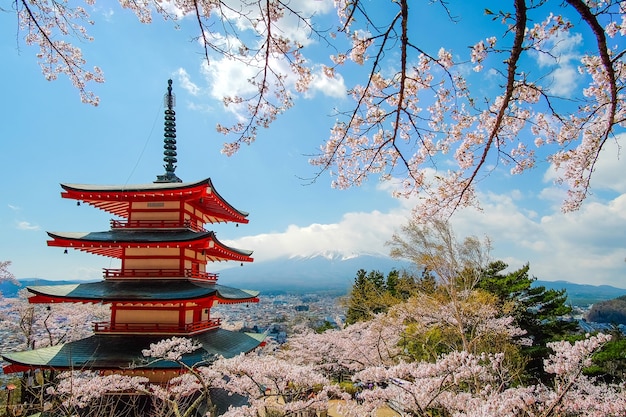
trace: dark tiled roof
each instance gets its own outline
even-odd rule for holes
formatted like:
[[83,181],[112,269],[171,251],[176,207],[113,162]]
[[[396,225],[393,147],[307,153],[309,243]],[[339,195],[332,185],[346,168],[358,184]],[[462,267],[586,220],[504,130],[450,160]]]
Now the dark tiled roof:
[[116,242],[120,243],[129,242],[135,243],[146,242],[163,242],[164,244],[168,242],[182,242],[198,240],[209,238],[215,239],[214,232],[197,232],[189,230],[165,231],[137,231],[115,230],[92,232],[48,232],[48,235],[53,238],[57,237],[63,239],[84,241],[105,242]]
[[[141,350],[149,348],[150,344],[162,340],[163,336],[144,336],[94,335],[84,339],[56,346],[20,352],[2,354],[4,360],[16,364],[38,368],[69,369],[121,369],[133,367],[144,367],[148,369],[170,369],[180,367],[176,363],[162,360],[148,365],[146,359]],[[195,352],[184,356],[183,361],[190,366],[211,362],[218,355],[228,358],[250,351],[259,346],[265,336],[261,334],[233,332],[221,328],[190,337],[203,346]]]
[[186,299],[197,299],[215,295],[220,298],[228,300],[244,300],[258,297],[259,291],[243,290],[212,283],[199,281],[175,280],[155,280],[147,282],[143,280],[131,281],[103,281],[97,282],[61,285],[31,286],[27,287],[30,292],[37,295],[64,298],[89,300],[98,302],[123,301],[162,301]]
[[[71,247],[96,253],[103,248],[116,248],[121,251],[121,247],[135,244],[160,245],[177,244],[188,247],[205,248],[209,253],[216,252],[226,254],[231,253],[227,258],[237,259],[240,257],[247,258],[251,256],[253,251],[229,247],[220,242],[212,231],[198,232],[190,230],[168,230],[150,231],[110,230],[97,232],[46,232],[54,240],[47,242],[51,246]],[[206,242],[213,241],[212,247]],[[115,256],[122,256],[121,252]],[[249,261],[252,259],[243,259]]]
[[[196,182],[172,182],[123,185],[106,185],[76,184],[64,183],[60,185],[72,197],[80,200],[91,201],[95,205],[107,211],[121,214],[128,210],[127,204],[129,200],[122,196],[126,194],[143,193],[150,194],[157,198],[159,193],[175,194],[186,193],[195,193],[199,192],[203,195],[210,194],[215,198],[209,198],[204,208],[217,210],[217,212],[230,212],[235,213],[239,221],[247,222],[246,218],[249,213],[236,209],[231,205],[218,193],[213,184],[211,179],[207,178]],[[94,198],[95,200],[127,202],[116,208],[125,207],[118,213],[118,210],[111,210],[111,207],[94,202]]]
[[123,185],[103,185],[62,183],[61,187],[67,190],[84,191],[98,192],[100,191],[119,192],[157,191],[162,190],[176,190],[190,188],[195,188],[199,186],[212,186],[211,178],[209,178],[195,182],[156,183],[133,184]]

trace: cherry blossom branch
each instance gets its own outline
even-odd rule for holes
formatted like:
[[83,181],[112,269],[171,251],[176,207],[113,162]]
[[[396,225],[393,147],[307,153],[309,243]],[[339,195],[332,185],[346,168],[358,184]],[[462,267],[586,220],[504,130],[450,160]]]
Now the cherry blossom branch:
[[527,17],[525,0],[515,0],[515,32],[514,39],[510,54],[507,60],[507,78],[505,88],[506,90],[502,97],[496,119],[489,135],[480,159],[476,164],[472,173],[461,190],[450,212],[451,214],[458,208],[469,188],[474,182],[478,174],[485,163],[488,154],[497,135],[500,130],[503,123],[505,113],[508,108],[515,89],[515,80],[517,73],[517,66],[523,50],[524,34],[525,34]]
[[600,24],[587,5],[580,0],[567,0],[568,4],[572,5],[591,29],[595,37],[597,45],[597,50],[604,70],[608,79],[608,85],[610,97],[608,114],[605,117],[606,126],[604,130],[601,134],[600,142],[597,146],[590,162],[587,162],[588,166],[587,175],[582,184],[582,191],[583,199],[588,195],[591,177],[603,146],[612,132],[616,121],[617,106],[618,99],[616,75],[613,65],[613,61],[609,55],[609,50],[604,29]]
[[205,28],[201,18],[201,14],[198,3],[198,0],[194,0],[193,3],[195,11],[195,15],[197,20],[198,26],[200,30],[202,39],[203,40],[202,44],[207,65],[211,64],[210,63],[209,53],[208,46],[210,43],[207,38]]
[[0,283],[3,282],[7,281],[17,285],[20,285],[13,273],[10,272],[9,267],[10,267],[12,262],[10,261],[0,261]]
[[[91,91],[87,91],[85,87],[87,81],[104,82],[101,70],[95,66],[93,73],[82,68],[85,63],[80,49],[66,42],[53,40],[50,34],[55,28],[67,35],[68,27],[72,29],[76,37],[91,40],[86,33],[84,28],[76,25],[69,19],[84,19],[88,16],[82,8],[78,8],[72,11],[54,1],[44,5],[32,3],[40,8],[42,14],[37,17],[26,0],[15,0],[17,10],[19,1],[28,18],[22,24],[29,28],[34,25],[37,35],[30,33],[26,38],[27,44],[37,43],[41,50],[40,57],[42,70],[49,81],[55,79],[57,72],[65,73],[70,79],[72,83],[79,91],[82,101],[97,106],[100,100]],[[59,17],[64,19],[65,23],[59,22]],[[58,64],[58,57],[64,64]]]

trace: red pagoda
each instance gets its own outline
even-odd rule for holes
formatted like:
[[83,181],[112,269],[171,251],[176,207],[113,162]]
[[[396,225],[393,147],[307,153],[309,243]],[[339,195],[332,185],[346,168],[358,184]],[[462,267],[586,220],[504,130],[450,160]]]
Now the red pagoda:
[[179,372],[178,364],[166,361],[151,363],[149,367],[135,366],[143,360],[141,351],[160,340],[174,336],[189,337],[200,343],[203,348],[183,358],[190,366],[217,356],[232,357],[255,348],[262,342],[262,335],[229,331],[220,328],[220,319],[211,317],[211,308],[219,304],[258,302],[258,292],[230,288],[217,283],[218,276],[207,269],[210,262],[223,261],[252,262],[251,252],[228,247],[218,240],[214,232],[205,230],[204,224],[225,222],[248,223],[248,213],[237,210],[218,194],[210,179],[193,182],[182,182],[176,175],[176,132],[172,83],[170,79],[165,97],[164,175],[159,175],[154,183],[135,185],[105,185],[62,184],[62,197],[89,204],[115,216],[108,231],[81,233],[49,232],[49,246],[73,249],[119,259],[121,267],[114,269],[104,268],[103,281],[66,285],[28,287],[30,303],[106,303],[111,305],[110,321],[93,324],[94,334],[88,338],[56,346],[1,355],[10,364],[4,367],[5,373],[39,369],[86,369],[145,376],[155,382],[166,381]]

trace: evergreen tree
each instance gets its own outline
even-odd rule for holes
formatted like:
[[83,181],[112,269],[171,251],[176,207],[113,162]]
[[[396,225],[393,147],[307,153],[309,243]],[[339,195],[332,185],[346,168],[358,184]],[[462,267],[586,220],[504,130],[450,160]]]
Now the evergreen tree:
[[398,285],[400,281],[400,275],[398,271],[394,269],[393,270],[389,272],[387,277],[386,284],[386,288],[387,290],[392,296],[397,297],[399,288],[398,289]]
[[552,341],[561,340],[565,337],[577,331],[577,323],[562,318],[572,312],[572,308],[566,302],[567,296],[565,290],[546,289],[545,287],[532,285],[536,278],[528,276],[529,267],[528,263],[518,270],[508,273],[502,273],[509,266],[501,261],[496,261],[489,264],[481,276],[477,287],[492,293],[498,297],[502,311],[506,314],[514,317],[518,326],[527,332],[524,337],[530,338],[533,342],[531,346],[524,347],[522,351],[528,358],[527,372],[531,375],[535,376],[542,380],[546,380],[546,375],[543,370],[543,360],[547,358],[550,352],[546,345]]
[[618,327],[614,327],[611,332],[611,340],[606,343],[599,351],[594,354],[593,358],[593,364],[585,370],[586,374],[604,381],[608,383],[623,383],[626,379],[626,336]]
[[361,321],[366,321],[372,319],[374,315],[386,312],[390,306],[398,303],[403,299],[396,295],[398,291],[404,292],[405,284],[402,279],[398,277],[399,273],[395,270],[390,271],[386,279],[383,273],[377,270],[370,271],[369,273],[363,269],[357,271],[354,283],[349,294],[344,303],[347,309],[346,316],[346,324],[352,324]]

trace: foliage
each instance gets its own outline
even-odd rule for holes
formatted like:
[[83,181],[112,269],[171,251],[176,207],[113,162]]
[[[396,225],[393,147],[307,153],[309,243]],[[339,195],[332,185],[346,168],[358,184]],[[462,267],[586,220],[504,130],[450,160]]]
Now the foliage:
[[[194,0],[150,1],[119,1],[122,7],[130,9],[142,23],[151,23],[154,13],[182,25],[184,18],[195,26],[209,71],[216,56],[252,69],[248,88],[223,99],[224,104],[240,115],[232,126],[218,125],[218,131],[235,136],[222,150],[229,155],[257,139],[258,129],[267,127],[294,104],[295,97],[306,93],[314,77],[323,77],[327,81],[343,82],[343,74],[363,74],[349,87],[348,96],[354,101],[345,109],[337,109],[337,121],[311,163],[332,174],[334,187],[345,188],[362,184],[371,175],[395,182],[397,196],[421,195],[417,213],[420,218],[446,217],[460,207],[480,205],[475,190],[477,183],[505,164],[514,175],[534,168],[540,151],[556,169],[557,182],[564,184],[569,192],[562,209],[575,211],[589,194],[593,169],[607,141],[618,140],[614,133],[625,126],[623,38],[626,33],[626,4],[620,0],[567,0],[563,2],[520,0],[498,2],[499,10],[484,9],[482,20],[460,18],[462,3],[391,0],[382,3],[353,0],[336,0],[337,30],[328,31],[317,18],[329,9],[330,2],[266,0],[198,2]],[[60,73],[69,77],[84,101],[96,105],[100,101],[86,85],[104,80],[99,66],[89,70],[78,45],[92,39],[85,29],[93,23],[87,11],[95,1],[85,0],[86,8],[59,1],[37,0],[13,0],[19,31],[26,44],[39,47],[38,57],[45,78],[55,80]],[[436,37],[423,22],[425,18],[439,21],[443,30],[449,30],[443,19],[458,33],[464,33],[462,47],[426,42]],[[306,54],[319,42],[328,45],[333,54],[321,65]],[[588,52],[577,55],[571,49],[582,39],[588,39]],[[578,65],[577,82],[561,81]]]
[[318,333],[322,333],[325,331],[335,328],[335,325],[329,321],[328,320],[324,320],[322,324],[314,328],[315,332]]
[[389,272],[386,279],[380,271],[373,270],[368,273],[361,268],[356,275],[354,283],[347,297],[343,302],[346,308],[346,324],[352,324],[360,321],[369,320],[377,314],[386,312],[390,306],[394,305],[402,301],[410,292],[413,281],[411,277],[405,274],[400,277],[399,271],[393,270]]
[[10,264],[11,266],[11,261],[0,261],[0,282],[7,281],[17,284],[19,284],[14,275],[9,270]]
[[454,300],[450,299],[443,293],[433,295],[419,294],[402,304],[395,307],[394,311],[404,316],[406,324],[400,344],[411,361],[422,361],[435,362],[443,355],[457,351],[463,351],[478,355],[500,353],[508,364],[512,374],[517,376],[524,362],[519,353],[519,344],[525,343],[526,339],[513,340],[525,335],[524,331],[516,326],[511,316],[503,316],[497,305],[494,295],[481,291],[471,291]]
[[589,367],[584,370],[585,374],[591,377],[597,378],[605,382],[622,383],[626,380],[626,338],[622,332],[617,328],[610,332],[611,338],[602,348],[593,355],[592,359],[593,363]]
[[[189,393],[200,389],[198,378],[202,378],[204,387],[219,387],[248,398],[248,405],[230,409],[225,415],[230,417],[253,416],[266,410],[287,416],[302,412],[326,409],[331,398],[342,399],[341,412],[347,416],[370,415],[375,409],[391,404],[401,407],[406,415],[513,416],[567,416],[590,415],[617,416],[626,412],[626,400],[619,386],[594,382],[583,374],[583,369],[589,366],[592,355],[611,338],[604,335],[591,336],[576,342],[553,342],[548,346],[554,351],[545,362],[545,371],[554,377],[550,384],[514,385],[510,367],[501,353],[471,353],[458,349],[442,355],[435,361],[404,361],[399,357],[370,355],[371,361],[364,362],[358,358],[363,351],[354,350],[356,339],[360,337],[360,345],[373,352],[384,352],[370,343],[375,341],[380,348],[382,323],[397,327],[406,317],[391,312],[366,323],[358,323],[340,331],[330,331],[290,342],[291,355],[262,351],[229,359],[219,359],[210,367],[198,367],[193,377],[185,378],[161,389],[147,385],[145,380],[128,377],[73,381],[59,386],[55,393],[66,396],[64,400],[85,406],[88,399],[94,406],[105,381],[108,388],[142,391],[155,400],[164,396],[176,402],[175,393]],[[341,353],[344,362],[358,365],[351,370],[353,381],[362,387],[353,394],[343,389],[326,376],[325,358],[320,355],[324,345],[331,348],[328,352]],[[182,351],[169,340],[162,347],[171,346],[177,353],[173,356],[161,349],[150,351],[166,357],[175,357]],[[501,323],[488,318],[492,329]],[[350,327],[358,327],[361,331],[354,333]],[[369,330],[375,331],[370,337]]]
[[[458,328],[438,326],[422,330],[411,348],[417,357],[434,360],[441,354],[460,349],[473,353],[490,351],[490,343],[502,352],[507,351],[512,355],[507,358],[522,356],[526,359],[517,358],[516,363],[527,361],[526,367],[528,375],[545,380],[547,376],[542,372],[543,362],[550,352],[546,343],[558,340],[576,331],[577,323],[563,319],[573,310],[566,303],[567,297],[564,290],[556,290],[532,285],[536,279],[528,276],[529,264],[511,273],[504,273],[508,266],[502,261],[489,262],[489,239],[482,242],[473,237],[457,240],[448,222],[434,221],[424,224],[413,217],[389,243],[392,256],[410,260],[417,266],[423,266],[437,278],[436,290],[429,297],[417,296],[421,303],[436,311],[436,306],[449,304],[450,316],[456,320]],[[500,317],[509,316],[513,318],[515,325],[525,332],[519,336],[527,340],[519,352],[493,340],[482,343],[479,349],[472,349],[464,333],[468,335],[466,325],[461,318],[463,309],[479,309],[490,305],[497,310]],[[475,290],[481,290],[491,294],[491,298]],[[444,318],[438,324],[447,323]]]
[[527,370],[529,374],[541,379],[547,376],[541,372],[543,363],[550,352],[547,346],[549,342],[560,340],[576,331],[578,326],[576,322],[567,319],[567,315],[571,313],[572,308],[566,304],[567,296],[564,290],[547,289],[542,286],[533,286],[535,278],[528,275],[529,268],[528,264],[517,270],[503,274],[509,265],[501,261],[494,261],[487,266],[477,284],[477,288],[483,289],[497,296],[500,308],[515,319],[515,323],[526,332],[524,336],[530,339],[532,344],[521,349],[528,358]]
[[439,286],[444,291],[453,299],[458,292],[472,291],[480,277],[480,273],[487,264],[491,247],[488,239],[481,240],[473,236],[461,240],[457,239],[449,223],[445,221],[433,220],[425,224],[413,216],[401,229],[399,233],[395,233],[387,244],[391,248],[390,253],[392,257],[411,261],[418,268],[423,268],[436,279]]
[[0,298],[0,328],[6,335],[0,342],[0,348],[4,351],[16,351],[51,346],[83,338],[93,334],[92,322],[107,320],[110,316],[109,306],[94,304],[74,304],[68,303],[46,304],[32,304],[28,302],[28,294],[26,290],[21,290],[18,298]]
[[626,324],[626,296],[622,296],[613,299],[599,302],[594,304],[586,315],[586,319],[592,322],[614,324]]
[[[181,359],[199,346],[186,338],[170,338],[144,349],[145,365],[164,359],[179,363],[181,374],[164,385],[150,383],[146,378],[129,375],[69,372],[61,376],[57,385],[45,392],[45,408],[68,415],[130,415],[132,407],[145,407],[154,416],[191,416],[199,410],[212,410],[209,392],[217,388],[247,398],[247,405],[232,408],[223,415],[230,417],[253,416],[266,412],[289,416],[327,409],[331,399],[340,401],[341,412],[347,416],[364,416],[381,407],[392,405],[401,406],[407,415],[509,416],[573,416],[592,415],[617,416],[626,413],[626,399],[620,386],[590,379],[583,371],[591,366],[591,359],[611,338],[604,335],[588,336],[573,343],[565,341],[548,343],[552,352],[544,362],[545,374],[552,376],[547,383],[519,384],[517,363],[507,360],[506,346],[513,347],[521,332],[511,316],[502,316],[497,297],[479,289],[453,301],[445,302],[425,293],[390,307],[387,313],[378,314],[371,320],[320,333],[304,327],[302,333],[294,335],[283,349],[272,346],[229,359],[217,358],[209,365],[187,366]],[[417,329],[442,328],[451,342],[445,352],[426,360],[410,356],[404,341],[419,334]],[[350,377],[354,385],[340,385],[336,381]]]

